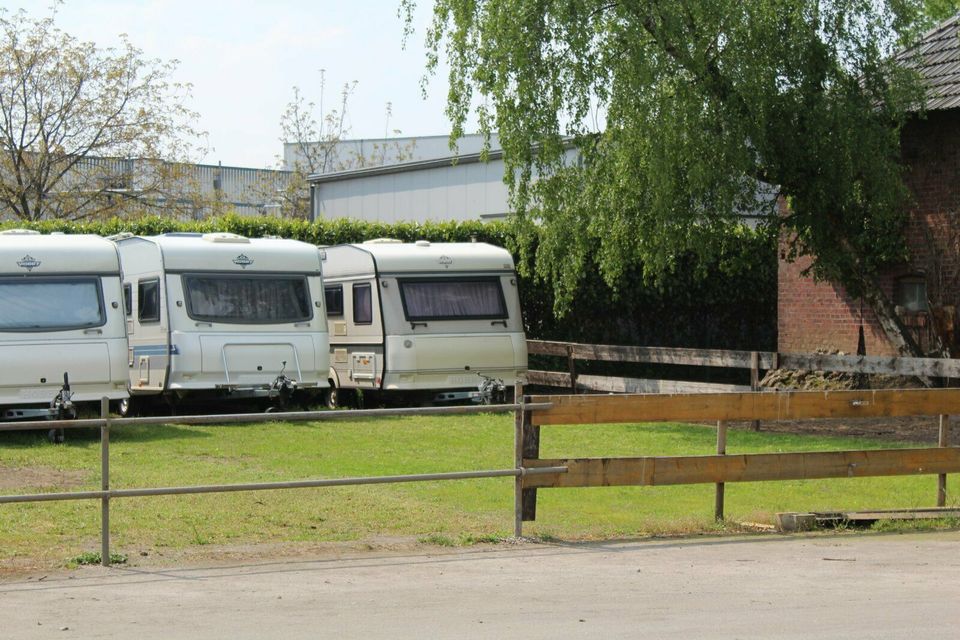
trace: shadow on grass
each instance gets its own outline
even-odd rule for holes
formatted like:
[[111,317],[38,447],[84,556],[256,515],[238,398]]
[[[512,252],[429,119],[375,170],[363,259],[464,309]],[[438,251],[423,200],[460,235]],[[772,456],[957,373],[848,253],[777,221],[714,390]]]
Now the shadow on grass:
[[[172,439],[207,438],[213,437],[213,434],[190,427],[168,424],[162,425],[131,425],[111,428],[111,441],[138,442],[148,442]],[[99,431],[95,439],[99,440]]]
[[[46,430],[14,431],[0,432],[0,446],[13,449],[22,448],[33,448],[44,445],[70,447],[87,447],[100,442],[100,430],[95,428],[65,429],[64,442],[59,445],[54,445],[49,442]],[[111,428],[110,435],[111,442],[148,442],[172,439],[209,438],[212,434],[181,426],[171,425],[148,425],[138,426],[131,425]]]

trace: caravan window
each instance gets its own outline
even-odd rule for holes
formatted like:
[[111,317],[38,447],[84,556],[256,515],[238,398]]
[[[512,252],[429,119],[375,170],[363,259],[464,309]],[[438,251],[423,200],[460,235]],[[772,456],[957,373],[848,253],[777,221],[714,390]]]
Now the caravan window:
[[138,318],[140,322],[158,322],[160,318],[159,283],[159,279],[152,279],[138,281]]
[[99,278],[25,278],[21,277],[14,279],[0,279],[0,331],[48,331],[78,329],[102,326],[106,323]]
[[263,324],[309,321],[313,316],[306,276],[292,275],[245,276],[219,275],[183,275],[183,282],[186,298],[187,313],[191,319],[210,322],[241,324]]
[[372,304],[371,285],[367,283],[363,284],[353,284],[353,320],[354,324],[372,324]]
[[325,301],[328,316],[343,316],[343,290],[342,285],[331,286],[325,287]]
[[132,287],[130,283],[123,283],[123,294],[125,311],[125,315],[128,317],[132,316]]
[[497,277],[485,278],[402,279],[399,283],[401,297],[406,319],[412,321],[468,319],[506,319],[508,315],[500,281]]

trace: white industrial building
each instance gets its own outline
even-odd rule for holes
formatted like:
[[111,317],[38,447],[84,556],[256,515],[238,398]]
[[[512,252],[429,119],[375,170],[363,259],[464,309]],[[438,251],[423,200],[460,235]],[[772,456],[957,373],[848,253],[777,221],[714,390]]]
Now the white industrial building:
[[[489,152],[483,157],[483,136],[469,135],[458,140],[455,151],[450,150],[448,136],[343,141],[334,152],[333,170],[314,173],[308,177],[311,187],[311,220],[345,218],[387,223],[404,222],[491,220],[504,218],[509,214],[508,189],[504,181],[503,153],[495,136],[491,139]],[[285,159],[288,164],[298,161],[296,145],[285,145]],[[569,161],[576,161],[577,151],[571,148],[568,152]]]
[[312,219],[344,218],[391,223],[405,221],[447,221],[488,220],[507,217],[509,211],[507,186],[503,183],[504,167],[501,150],[488,152],[485,162],[479,153],[452,155],[309,176]]
[[[81,205],[67,216],[81,218],[89,215],[138,214],[160,214],[179,219],[201,219],[214,215],[232,212],[242,215],[279,215],[281,194],[291,180],[291,172],[287,171],[202,164],[176,163],[146,159],[85,157],[78,162],[56,187],[60,196],[72,196]],[[0,207],[0,221],[13,219],[13,212]]]

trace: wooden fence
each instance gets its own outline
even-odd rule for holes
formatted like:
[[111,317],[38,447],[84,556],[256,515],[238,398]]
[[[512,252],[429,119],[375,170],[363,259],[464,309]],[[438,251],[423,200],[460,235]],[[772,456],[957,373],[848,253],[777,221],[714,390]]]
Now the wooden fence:
[[[518,537],[522,532],[522,522],[536,520],[537,489],[634,485],[669,485],[711,483],[716,485],[715,517],[723,519],[724,483],[735,482],[932,474],[938,475],[937,506],[946,504],[946,474],[960,472],[960,447],[947,447],[948,415],[960,413],[960,389],[920,389],[908,390],[756,393],[712,393],[669,395],[574,395],[526,396],[524,401],[544,408],[525,410],[517,417],[518,467],[525,469],[566,468],[565,472],[518,476],[516,483],[518,510],[515,526]],[[730,454],[726,452],[726,421],[785,420],[899,417],[903,416],[940,416],[939,446],[935,448],[758,454]],[[658,422],[717,422],[717,455],[540,459],[540,429],[570,425]]]
[[[0,496],[0,504],[92,499],[101,501],[101,563],[110,563],[110,502],[114,499],[149,496],[304,488],[499,477],[515,477],[515,535],[522,536],[522,522],[535,520],[537,490],[549,488],[716,483],[715,516],[723,518],[724,483],[733,482],[930,474],[938,474],[937,505],[946,504],[946,474],[960,472],[960,447],[947,447],[947,416],[960,414],[960,389],[928,389],[881,391],[707,393],[675,395],[588,395],[524,396],[519,386],[516,397],[524,401],[511,405],[267,414],[188,416],[172,419],[181,424],[215,424],[257,422],[267,419],[289,421],[341,420],[345,418],[408,415],[462,414],[491,411],[515,411],[514,456],[513,468],[375,477],[310,479],[244,484],[116,489],[110,487],[110,428],[168,423],[169,417],[115,419],[109,416],[107,400],[102,400],[100,419],[0,423],[0,430],[97,427],[101,432],[101,490]],[[726,421],[779,420],[940,415],[940,436],[938,448],[761,454],[726,454]],[[717,455],[657,457],[540,459],[540,429],[579,424],[631,423],[659,421],[699,422],[717,421]]]
[[[563,357],[567,359],[567,372],[534,370],[528,372],[527,384],[569,389],[573,393],[584,391],[632,393],[740,392],[758,390],[761,370],[785,369],[868,374],[880,374],[929,378],[960,378],[960,359],[906,358],[895,357],[817,354],[793,354],[759,351],[746,351],[580,344],[554,341],[527,340],[528,354]],[[740,385],[588,375],[577,373],[577,361],[600,361],[750,369],[751,385]]]

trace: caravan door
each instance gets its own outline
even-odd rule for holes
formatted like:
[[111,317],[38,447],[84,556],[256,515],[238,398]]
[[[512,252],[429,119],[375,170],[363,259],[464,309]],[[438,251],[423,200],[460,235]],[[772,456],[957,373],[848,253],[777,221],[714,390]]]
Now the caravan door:
[[165,389],[170,360],[172,354],[162,304],[163,296],[160,273],[141,275],[135,282],[125,285],[125,289],[130,295],[127,311],[128,317],[128,362],[130,369],[130,389],[133,394],[160,393]]

